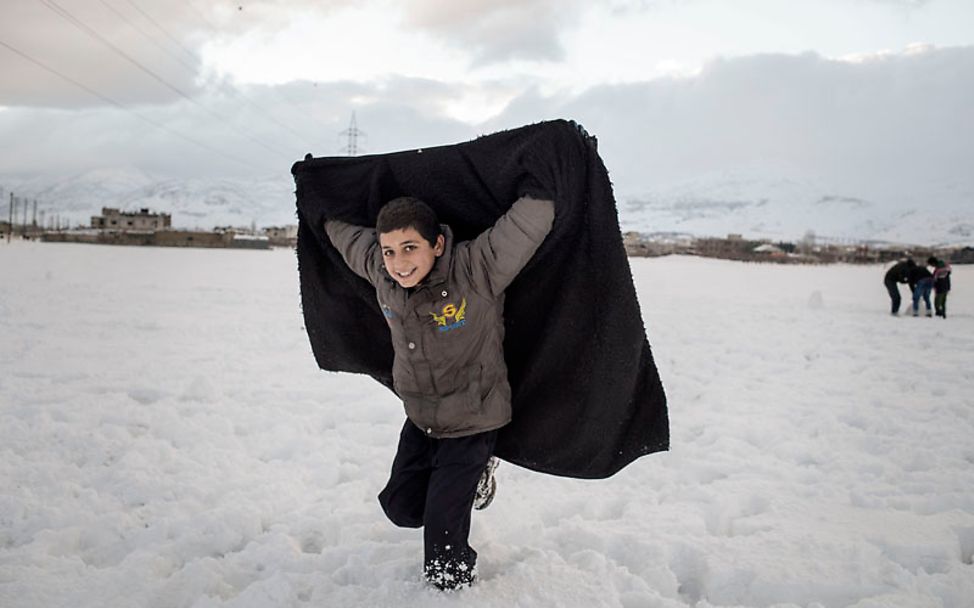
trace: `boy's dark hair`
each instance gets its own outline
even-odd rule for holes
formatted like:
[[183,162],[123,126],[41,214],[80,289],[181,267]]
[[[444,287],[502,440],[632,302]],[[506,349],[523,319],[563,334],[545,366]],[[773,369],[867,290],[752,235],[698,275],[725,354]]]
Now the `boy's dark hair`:
[[437,238],[442,232],[436,213],[432,208],[420,199],[409,196],[392,199],[381,208],[377,216],[376,229],[379,234],[387,233],[395,230],[414,228],[431,246],[435,246]]
[[939,259],[934,256],[930,256],[927,260],[927,264],[931,266],[935,266],[936,267],[940,261]]

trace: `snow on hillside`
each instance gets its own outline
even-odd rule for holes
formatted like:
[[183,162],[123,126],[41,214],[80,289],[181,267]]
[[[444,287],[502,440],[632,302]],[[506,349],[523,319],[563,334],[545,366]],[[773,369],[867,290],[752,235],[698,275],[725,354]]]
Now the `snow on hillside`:
[[[858,240],[877,240],[920,245],[974,245],[974,185],[968,177],[957,183],[924,183],[918,193],[863,194],[847,190],[789,166],[777,164],[729,170],[668,183],[646,192],[617,196],[622,228],[647,233],[673,232],[702,236],[721,236],[736,232],[751,238],[798,241],[809,231],[821,236]],[[134,169],[97,170],[53,181],[49,179],[0,178],[0,185],[22,196],[39,199],[40,208],[84,224],[104,206],[133,210],[145,207],[172,214],[175,227],[208,229],[217,226],[281,225],[295,223],[293,183],[287,170],[271,178],[223,179],[162,179]],[[617,186],[619,192],[625,191],[624,184]]]
[[820,236],[854,240],[881,240],[899,243],[933,245],[974,245],[974,184],[927,184],[923,195],[895,193],[852,194],[839,187],[786,167],[760,167],[714,173],[667,184],[642,194],[619,197],[620,221],[626,231],[687,233],[702,236],[723,236],[729,233],[739,233],[748,237],[795,241],[810,231]]
[[0,249],[0,523],[0,605],[5,608],[138,606],[153,607],[384,606],[559,607],[969,607],[974,593],[974,425],[970,357],[974,344],[974,268],[957,267],[946,320],[889,316],[881,266],[788,267],[675,257],[631,260],[645,322],[671,406],[672,451],[642,458],[609,480],[585,481],[550,477],[502,464],[496,502],[474,516],[471,541],[480,553],[480,581],[473,589],[446,595],[428,589],[420,578],[422,534],[387,523],[375,498],[387,476],[403,414],[394,395],[367,378],[317,371],[302,324],[294,252],[136,248],[14,242]]
[[16,179],[0,179],[0,185],[20,196],[38,199],[38,208],[51,216],[56,213],[74,223],[88,224],[91,216],[100,214],[102,207],[114,207],[129,211],[144,208],[171,213],[174,227],[210,229],[216,226],[249,226],[252,222],[260,226],[296,224],[293,181],[285,169],[281,175],[269,178],[179,179],[161,179],[136,169],[103,169],[55,180],[46,178]]

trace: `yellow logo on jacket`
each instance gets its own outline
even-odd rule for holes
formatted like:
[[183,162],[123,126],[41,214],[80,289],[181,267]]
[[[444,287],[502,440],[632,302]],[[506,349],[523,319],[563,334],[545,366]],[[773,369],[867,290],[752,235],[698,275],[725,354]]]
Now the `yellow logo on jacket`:
[[466,300],[464,297],[459,308],[452,303],[444,306],[439,316],[434,312],[430,313],[437,325],[438,331],[443,332],[452,330],[465,325],[465,318]]

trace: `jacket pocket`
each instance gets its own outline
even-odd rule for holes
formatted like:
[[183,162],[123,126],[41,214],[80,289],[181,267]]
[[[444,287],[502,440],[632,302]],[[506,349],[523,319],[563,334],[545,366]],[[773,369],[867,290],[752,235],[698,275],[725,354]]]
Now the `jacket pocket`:
[[476,365],[461,371],[454,388],[449,392],[440,396],[438,408],[437,420],[443,432],[452,432],[479,427],[483,414],[483,402],[481,398],[481,379],[480,366]]
[[476,365],[470,367],[468,387],[466,391],[466,397],[468,410],[479,415],[483,413],[484,397],[484,392],[483,365],[481,362]]

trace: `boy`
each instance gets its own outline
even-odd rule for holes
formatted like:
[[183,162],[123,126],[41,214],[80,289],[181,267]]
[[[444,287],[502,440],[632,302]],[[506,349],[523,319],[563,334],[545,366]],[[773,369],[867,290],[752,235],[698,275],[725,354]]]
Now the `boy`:
[[424,575],[438,589],[453,589],[473,583],[477,553],[468,544],[471,510],[483,475],[484,504],[492,499],[491,459],[498,429],[511,420],[511,394],[503,352],[504,322],[504,291],[537,250],[554,224],[554,203],[522,196],[492,227],[470,242],[455,243],[450,228],[439,224],[435,212],[418,198],[402,197],[390,201],[379,211],[375,230],[327,219],[324,230],[351,270],[375,286],[377,300],[390,329],[394,353],[393,384],[407,411],[389,481],[378,497],[383,510],[394,524],[404,527],[424,527]]

